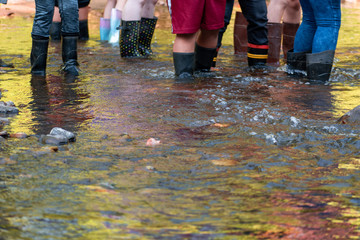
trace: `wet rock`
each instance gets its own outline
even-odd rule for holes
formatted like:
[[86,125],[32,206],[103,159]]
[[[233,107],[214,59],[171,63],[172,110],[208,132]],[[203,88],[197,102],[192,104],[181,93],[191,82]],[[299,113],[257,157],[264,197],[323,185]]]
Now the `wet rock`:
[[9,119],[5,118],[1,118],[0,116],[0,125],[5,125],[9,123]]
[[67,137],[60,135],[49,134],[47,135],[41,135],[40,140],[40,142],[44,144],[55,145],[61,145],[69,143]]
[[212,164],[219,166],[234,166],[238,164],[238,161],[230,159],[216,159],[218,160],[214,160],[210,161],[212,162]]
[[20,111],[16,108],[14,103],[10,101],[6,102],[2,101],[0,101],[0,113],[10,113],[15,114],[19,112]]
[[17,162],[8,158],[0,158],[0,165],[5,165],[14,164]]
[[346,113],[340,118],[338,119],[336,123],[341,124],[360,124],[360,105],[358,106]]
[[270,115],[270,113],[265,109],[263,109],[263,110],[257,113],[252,119],[252,121],[259,122],[263,122],[269,124],[274,124],[276,120],[275,120],[274,116]]
[[9,137],[9,135],[7,131],[1,131],[0,134],[1,137],[5,138]]
[[156,168],[152,166],[149,165],[145,167],[147,169],[145,170],[152,171],[156,171]]
[[16,133],[8,135],[12,138],[16,138],[23,139],[28,137],[29,136],[25,133],[19,132],[21,133]]
[[0,142],[6,141],[5,140],[5,138],[1,136],[0,137]]
[[156,146],[162,143],[161,142],[160,140],[153,139],[155,138],[151,138],[147,140],[146,145],[147,146]]
[[264,134],[266,142],[269,144],[271,144],[275,145],[279,142],[276,140],[276,138],[274,134],[265,134],[267,133]]
[[75,142],[76,140],[75,134],[71,132],[61,128],[57,127],[56,127],[51,130],[50,135],[58,135],[63,136],[70,142]]

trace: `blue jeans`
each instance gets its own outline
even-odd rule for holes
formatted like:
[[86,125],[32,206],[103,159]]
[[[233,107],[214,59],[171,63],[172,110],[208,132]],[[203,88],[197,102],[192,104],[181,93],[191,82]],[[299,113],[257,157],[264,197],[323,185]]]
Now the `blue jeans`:
[[308,52],[317,53],[329,50],[335,50],[336,48],[341,21],[341,0],[300,0],[303,13],[303,17],[302,22],[296,34],[294,45],[294,52]]
[[[35,0],[36,7],[36,11],[32,31],[32,35],[48,38],[49,36],[50,29],[54,12],[55,0]],[[78,36],[79,32],[79,25],[78,4],[78,0],[58,0],[59,9],[62,22],[62,26],[61,30],[63,36]]]

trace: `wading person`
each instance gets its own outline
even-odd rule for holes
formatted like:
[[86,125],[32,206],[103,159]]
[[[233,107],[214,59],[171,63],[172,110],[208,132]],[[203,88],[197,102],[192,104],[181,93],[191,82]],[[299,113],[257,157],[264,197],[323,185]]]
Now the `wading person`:
[[[78,0],[79,14],[79,40],[84,41],[90,40],[89,39],[88,20],[90,0]],[[56,0],[55,2],[55,6],[53,20],[50,30],[50,36],[51,40],[53,40],[57,41],[61,40],[61,18],[58,6],[58,1]]]
[[[46,71],[47,55],[48,51],[49,35],[51,25],[54,11],[55,0],[35,0],[36,10],[32,31],[32,47],[30,59],[31,63],[31,71],[32,75],[46,76]],[[61,26],[62,44],[62,57],[64,65],[62,69],[64,73],[76,76],[79,75],[78,63],[77,60],[77,44],[79,33],[79,25],[78,4],[77,0],[59,0],[59,9],[62,22]]]
[[[0,67],[13,67],[13,64],[9,64],[5,63],[1,58],[0,61]],[[0,0],[0,6],[1,8],[1,4],[6,4],[7,2],[7,0]]]
[[175,73],[178,79],[192,79],[194,71],[210,71],[212,64],[213,58],[215,54],[219,31],[224,25],[224,19],[226,3],[226,0],[168,0],[168,6],[172,23],[172,33],[176,35],[173,47],[173,58]]
[[144,57],[148,56],[152,54],[151,45],[152,39],[157,21],[157,18],[154,16],[155,6],[158,0],[127,0],[125,4],[123,9],[121,25],[120,44],[120,53],[121,57]]
[[308,79],[326,81],[329,79],[333,63],[341,21],[341,0],[324,0],[320,1],[316,0],[300,0],[303,13],[302,22],[296,34],[293,51],[289,51],[287,57],[287,61],[289,73],[296,72],[306,72]]
[[[234,33],[234,47],[236,55],[244,51],[247,52],[248,65],[251,67],[260,68],[265,67],[268,57],[267,16],[267,8],[265,0],[239,0],[239,2],[242,12],[238,12],[236,15]],[[221,45],[223,35],[226,30],[231,18],[234,2],[234,0],[226,0],[226,11],[224,19],[224,26],[220,31],[217,46],[217,51],[214,59],[213,66],[215,66],[217,53]],[[241,46],[244,42],[246,46]]]
[[284,58],[286,59],[288,51],[292,49],[294,43],[295,35],[300,24],[301,14],[301,9],[299,0],[271,0],[268,6],[268,26],[268,35],[269,47],[268,58],[267,63],[275,65],[279,65],[280,56],[281,48],[281,42]]

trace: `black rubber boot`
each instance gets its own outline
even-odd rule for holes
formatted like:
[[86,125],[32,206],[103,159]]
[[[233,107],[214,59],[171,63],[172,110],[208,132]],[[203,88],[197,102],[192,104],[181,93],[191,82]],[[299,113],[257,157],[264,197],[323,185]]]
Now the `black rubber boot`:
[[34,39],[33,37],[32,42],[32,47],[30,59],[31,63],[31,74],[34,75],[40,76],[44,76],[46,75],[46,71],[47,57],[48,49],[49,39]]
[[14,68],[14,65],[10,63],[10,64],[5,63],[4,61],[0,59],[0,67],[13,68]]
[[138,49],[139,43],[139,35],[140,21],[122,21],[122,25],[120,39],[120,53],[121,57],[134,58],[140,57],[142,56],[139,51]]
[[287,73],[291,75],[305,76],[306,70],[306,56],[307,52],[294,52],[293,49],[292,49],[287,52]]
[[78,76],[80,71],[78,68],[77,55],[77,46],[78,36],[63,36],[62,47],[62,57],[64,65],[62,69],[62,71],[66,74],[68,74],[74,76]]
[[331,72],[335,53],[336,52],[332,50],[329,50],[318,53],[310,53],[306,55],[306,64],[307,76],[309,80],[311,80],[328,81],[330,77]]
[[177,79],[193,79],[195,55],[194,53],[187,53],[173,52],[173,57],[175,72]]
[[208,72],[209,72],[211,67],[212,67],[214,57],[216,53],[216,48],[206,48],[202,47],[197,44],[195,46],[195,71]]
[[83,20],[79,21],[79,31],[80,29],[79,36],[79,40],[81,41],[85,41],[89,40],[89,33],[88,24],[88,20]]
[[152,39],[157,21],[157,18],[141,18],[139,34],[139,43],[138,47],[140,54],[144,56],[148,56],[152,54],[151,45]]
[[53,41],[60,41],[61,39],[61,26],[62,26],[61,22],[52,22],[50,30],[50,39]]

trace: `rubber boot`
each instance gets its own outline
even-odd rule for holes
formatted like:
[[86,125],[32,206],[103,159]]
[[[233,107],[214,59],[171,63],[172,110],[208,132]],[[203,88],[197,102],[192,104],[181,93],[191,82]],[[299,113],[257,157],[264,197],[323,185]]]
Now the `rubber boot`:
[[248,49],[247,29],[248,22],[247,21],[242,12],[236,12],[234,27],[234,50],[235,54],[246,54]]
[[212,66],[213,62],[214,55],[216,54],[216,48],[206,48],[202,47],[197,44],[195,46],[195,71],[208,72],[209,72]]
[[52,41],[60,41],[61,39],[61,26],[62,26],[61,22],[52,22],[50,29],[50,37]]
[[100,18],[100,40],[103,41],[107,41],[109,40],[110,28],[110,19]]
[[248,59],[248,66],[252,68],[258,69],[262,69],[267,68],[266,64],[268,56],[268,45],[259,45],[248,43],[248,51],[247,55]]
[[115,8],[114,7],[111,11],[110,24],[109,43],[118,43],[119,41],[119,29],[121,22],[121,11],[120,11]]
[[62,47],[62,57],[64,65],[62,69],[62,71],[66,74],[74,76],[78,76],[80,71],[78,68],[77,55],[77,46],[78,36],[63,36]]
[[148,56],[152,54],[151,45],[152,39],[157,21],[157,20],[156,16],[155,18],[141,18],[140,24],[139,37],[139,44],[138,48],[141,55],[146,56]]
[[89,33],[88,24],[88,20],[82,20],[80,21],[79,22],[79,40],[81,41],[85,41],[89,40]]
[[14,65],[10,63],[10,64],[5,63],[4,61],[0,59],[0,67],[13,68],[14,68]]
[[332,68],[335,52],[334,50],[329,50],[318,53],[310,53],[306,54],[306,66],[307,76],[309,80],[314,80],[327,81],[329,80]]
[[41,39],[43,40],[36,39],[32,39],[32,48],[30,57],[31,67],[31,74],[33,75],[40,76],[44,76],[46,75],[46,71],[47,57],[48,49],[49,39]]
[[292,49],[293,49],[295,37],[297,30],[298,29],[300,24],[289,23],[283,22],[283,33],[282,48],[285,61],[287,58],[287,52]]
[[270,22],[267,24],[268,32],[268,42],[269,46],[267,63],[274,66],[279,66],[280,64],[279,60],[280,60],[281,39],[282,29],[282,24],[280,23],[276,23]]
[[216,48],[215,54],[214,54],[212,62],[212,66],[211,67],[215,68],[216,66],[217,59],[218,57],[218,53],[220,49],[221,48]]
[[175,76],[176,74],[177,79],[193,79],[194,68],[195,54],[193,53],[189,53],[173,52],[173,59],[175,71]]
[[291,75],[295,75],[304,76],[306,72],[306,56],[307,52],[294,52],[292,48],[291,50],[287,52],[287,73]]
[[120,53],[121,57],[132,57],[130,58],[139,57],[143,56],[139,52],[138,48],[139,42],[139,35],[140,21],[122,21],[122,27],[120,41]]

